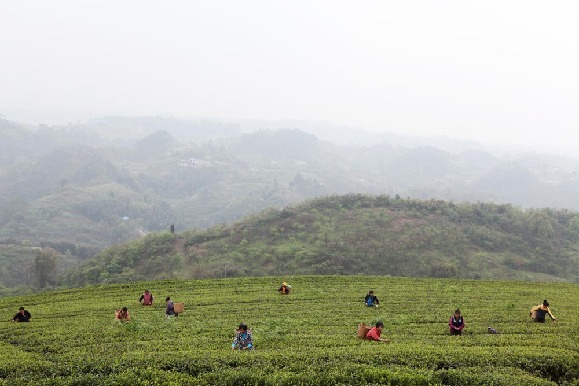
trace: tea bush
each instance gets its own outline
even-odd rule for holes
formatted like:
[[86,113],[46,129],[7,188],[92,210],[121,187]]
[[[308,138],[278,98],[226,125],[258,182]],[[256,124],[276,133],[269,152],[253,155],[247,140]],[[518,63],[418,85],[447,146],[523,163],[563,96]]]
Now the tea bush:
[[[98,286],[0,299],[0,385],[377,385],[573,385],[579,381],[579,316],[577,312],[579,288],[576,284],[348,276],[299,276],[288,278],[243,278],[182,281],[172,280]],[[234,329],[243,320],[253,331],[256,350],[249,352],[231,351]],[[358,339],[355,334],[358,323],[374,324],[378,319],[385,323],[383,335],[392,340],[388,345]],[[531,323],[528,317],[529,308],[548,298],[559,322]],[[456,307],[460,307],[467,322],[463,336],[448,336],[448,319]],[[166,296],[185,304],[185,312],[175,318],[165,318],[164,301]],[[9,321],[21,304],[29,309],[33,317],[31,323],[13,323]],[[363,303],[365,292],[374,289],[381,302],[378,308],[366,308]],[[114,310],[126,305],[131,315],[129,324],[113,320]],[[136,301],[146,288],[155,296],[155,305],[144,308]],[[283,279],[293,286],[290,296],[280,296],[276,291]],[[502,332],[496,336],[487,333],[488,325]]]

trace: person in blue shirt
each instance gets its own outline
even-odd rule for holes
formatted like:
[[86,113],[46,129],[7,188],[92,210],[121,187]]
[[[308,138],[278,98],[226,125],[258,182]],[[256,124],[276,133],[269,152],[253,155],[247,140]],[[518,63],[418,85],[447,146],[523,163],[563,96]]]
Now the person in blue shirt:
[[377,307],[379,303],[379,301],[377,297],[374,294],[373,290],[370,290],[365,297],[365,298],[364,302],[366,306],[371,307]]
[[253,350],[253,346],[252,335],[251,330],[248,330],[247,324],[241,323],[236,331],[236,335],[233,341],[232,346],[232,351],[237,349],[242,350]]

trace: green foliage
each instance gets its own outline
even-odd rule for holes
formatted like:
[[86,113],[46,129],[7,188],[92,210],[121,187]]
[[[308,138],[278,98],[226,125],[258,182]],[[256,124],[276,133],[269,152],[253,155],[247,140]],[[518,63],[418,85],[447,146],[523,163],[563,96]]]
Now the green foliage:
[[[452,279],[411,279],[370,276],[298,276],[290,277],[244,278],[184,281],[174,280],[108,285],[0,299],[0,309],[3,315],[0,322],[0,385],[380,385],[556,385],[571,385],[579,382],[579,356],[578,352],[579,316],[576,311],[579,289],[575,284],[460,280]],[[378,319],[385,323],[383,335],[392,341],[388,345],[358,339],[354,333],[359,322],[374,324]],[[251,352],[231,351],[234,328],[242,321],[253,330],[255,350]],[[540,302],[547,297],[559,322],[533,323],[528,320],[529,309]],[[455,307],[460,307],[466,320],[466,328],[463,336],[449,336],[447,322]],[[166,319],[162,300],[167,296],[185,304],[185,312],[176,318]],[[30,323],[7,322],[21,304],[34,315]],[[382,301],[377,309],[363,306],[363,296],[371,288]],[[152,307],[141,307],[136,300],[148,288],[157,300]],[[113,320],[114,310],[126,305],[131,315],[129,324]],[[276,290],[283,279],[292,284],[292,294],[281,297]],[[502,332],[497,335],[487,334],[488,325]]]
[[1,283],[8,287],[15,287],[21,285],[32,285],[33,281],[32,268],[37,249],[21,246],[6,244],[0,244],[0,283]]

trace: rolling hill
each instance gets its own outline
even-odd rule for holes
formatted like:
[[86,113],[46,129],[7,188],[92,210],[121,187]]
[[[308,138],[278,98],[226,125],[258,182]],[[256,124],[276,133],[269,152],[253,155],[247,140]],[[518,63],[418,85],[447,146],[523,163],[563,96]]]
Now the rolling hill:
[[191,230],[180,233],[163,232],[149,235],[141,239],[109,248],[66,275],[62,284],[77,285],[169,278],[186,278],[289,275],[303,274],[380,275],[419,277],[448,277],[482,279],[505,279],[567,281],[578,281],[579,214],[571,211],[541,210],[521,210],[510,205],[454,203],[436,200],[417,200],[386,196],[347,195],[314,199],[282,210],[270,209],[233,224],[216,226],[204,231]]

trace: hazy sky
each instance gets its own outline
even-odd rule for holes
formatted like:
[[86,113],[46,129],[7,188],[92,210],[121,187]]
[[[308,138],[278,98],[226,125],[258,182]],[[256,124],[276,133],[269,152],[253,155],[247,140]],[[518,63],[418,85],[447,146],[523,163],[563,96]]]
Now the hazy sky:
[[179,117],[203,117],[227,120],[244,119],[297,119],[323,121],[397,133],[448,136],[488,141],[536,144],[579,151],[579,1],[339,1],[297,0],[229,1],[69,0],[0,0],[0,113],[9,119],[34,123],[68,122],[106,115],[146,115],[169,114]]

